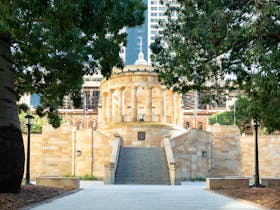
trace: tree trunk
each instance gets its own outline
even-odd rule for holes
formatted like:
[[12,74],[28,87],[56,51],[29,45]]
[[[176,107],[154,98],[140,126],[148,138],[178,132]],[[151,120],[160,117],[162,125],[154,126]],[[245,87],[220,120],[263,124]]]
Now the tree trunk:
[[13,80],[14,74],[12,68],[11,54],[10,47],[10,37],[9,33],[3,32],[0,31],[0,193],[9,192],[15,193],[19,192],[24,170],[24,149],[22,135],[21,133],[16,104],[16,98],[13,84]]

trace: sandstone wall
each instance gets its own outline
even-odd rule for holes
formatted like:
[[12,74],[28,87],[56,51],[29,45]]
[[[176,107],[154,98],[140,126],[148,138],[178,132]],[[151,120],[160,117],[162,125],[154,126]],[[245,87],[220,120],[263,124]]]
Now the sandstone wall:
[[[273,176],[280,177],[280,136],[272,135],[268,135],[264,136],[262,135],[258,137],[259,159],[259,171],[260,177],[265,176]],[[253,176],[255,173],[255,138],[252,134],[248,136],[242,136],[240,141],[241,143],[241,160],[242,176]]]
[[210,149],[211,137],[209,133],[195,129],[186,132],[176,137],[171,140],[172,149],[175,157],[176,163],[176,178],[180,180],[184,180],[189,179],[200,177],[209,177],[209,168],[211,163],[209,160],[212,158],[209,156],[211,151]]
[[[122,123],[118,124],[114,124],[114,127],[113,127],[102,129],[99,130],[107,134],[110,138],[114,138],[114,134],[118,134],[122,137],[123,143],[122,141],[122,146],[145,147],[162,147],[162,143],[163,139],[164,136],[169,135],[172,137],[177,135],[185,131],[186,130],[178,126],[160,124],[156,123],[141,123],[143,124],[135,123]],[[138,132],[145,132],[145,140],[141,141],[142,140],[138,140]]]
[[214,176],[241,176],[241,161],[240,138],[240,133],[239,129],[235,126],[217,125],[217,124],[210,127],[211,132],[212,136],[212,146],[211,175]]
[[[114,135],[116,133],[121,134],[123,146],[141,146],[146,147],[157,146],[161,146],[162,136],[167,135],[170,131],[172,147],[177,163],[177,174],[179,179],[188,179],[200,177],[237,176],[254,176],[254,159],[255,155],[254,150],[254,136],[250,136],[240,137],[239,130],[233,126],[225,126],[215,125],[210,127],[211,132],[207,132],[194,129],[188,131],[177,127],[165,127],[161,128],[157,125],[150,126],[144,127],[133,127],[108,129],[94,131],[91,129],[84,129],[73,132],[72,126],[63,126],[55,130],[50,127],[44,127],[43,134],[31,134],[31,146],[30,169],[32,179],[41,175],[54,175],[58,176],[71,175],[79,175],[77,176],[92,175],[103,178],[104,174],[104,164],[110,160],[112,150]],[[259,160],[260,176],[280,176],[280,136],[271,136],[259,136]],[[138,131],[146,131],[146,141],[138,141]],[[27,135],[23,134],[25,149],[27,148]]]
[[195,129],[191,129],[183,134],[171,139],[172,148],[176,161],[176,168],[177,178],[184,180],[185,179],[189,179],[201,177],[235,176],[241,176],[241,170],[240,163],[241,165],[240,142],[240,136],[238,128],[234,126],[224,126],[216,125],[210,127],[211,133]]
[[[42,170],[42,135],[40,134],[31,134],[30,139],[30,178],[33,179],[34,179],[41,174]],[[27,151],[27,134],[23,133],[24,146],[25,150],[25,165],[24,169],[26,173],[26,169]],[[26,175],[27,174],[24,174],[24,180]]]
[[112,151],[113,143],[113,138],[111,138],[98,131],[95,131],[91,129],[83,129],[78,131],[77,130],[76,139],[76,151],[78,151],[76,154],[75,165],[76,163],[75,171],[75,175],[80,176],[89,175],[93,175],[99,178],[103,178],[105,171],[104,164],[110,160]]
[[[30,171],[31,179],[34,179],[39,176],[58,176],[73,175],[78,176],[93,175],[102,178],[104,177],[104,164],[110,160],[113,143],[113,137],[112,139],[98,131],[94,131],[93,129],[85,129],[77,130],[71,126],[64,125],[55,130],[51,127],[45,125],[43,129],[44,134],[31,134],[31,140],[30,149],[31,153],[30,160]],[[25,152],[25,157],[27,154],[27,135],[23,133]],[[26,171],[26,164],[25,169]]]
[[50,127],[45,127],[43,132],[42,141],[42,170],[41,175],[54,175],[58,176],[71,175],[72,169],[72,158],[73,154],[72,149],[72,127],[65,125],[55,130]]

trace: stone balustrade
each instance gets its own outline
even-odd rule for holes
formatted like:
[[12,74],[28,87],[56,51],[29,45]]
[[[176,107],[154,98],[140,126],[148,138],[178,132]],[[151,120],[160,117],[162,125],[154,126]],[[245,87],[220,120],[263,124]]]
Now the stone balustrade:
[[120,136],[116,134],[112,152],[111,156],[110,161],[105,164],[105,171],[104,184],[114,184],[116,168],[117,168],[118,161],[120,150],[121,144],[121,140]]
[[170,183],[171,185],[175,185],[176,183],[176,162],[172,149],[170,141],[169,136],[165,136],[167,137],[164,137],[164,148],[167,160],[169,172],[170,179]]

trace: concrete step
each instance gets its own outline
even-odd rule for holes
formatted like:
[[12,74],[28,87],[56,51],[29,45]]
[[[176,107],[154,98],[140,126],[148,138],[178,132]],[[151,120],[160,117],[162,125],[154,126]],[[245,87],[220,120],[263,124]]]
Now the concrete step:
[[136,147],[138,148],[128,147],[122,147],[120,151],[120,155],[115,178],[115,183],[118,184],[163,184],[165,185],[170,184],[169,177],[168,168],[167,170],[166,160],[164,152],[162,148],[142,148]]

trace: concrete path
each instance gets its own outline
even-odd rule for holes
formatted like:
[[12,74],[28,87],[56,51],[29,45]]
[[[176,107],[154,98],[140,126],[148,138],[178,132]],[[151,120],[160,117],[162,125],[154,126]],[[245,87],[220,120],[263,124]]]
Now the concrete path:
[[38,206],[32,209],[43,210],[78,210],[82,209],[101,210],[197,210],[218,210],[222,209],[229,210],[258,210],[262,209],[246,202],[242,202],[235,200],[204,190],[205,186],[205,182],[187,182],[180,186],[168,186],[146,185],[105,185],[101,182],[97,182],[81,181],[81,188],[83,189],[77,192]]

